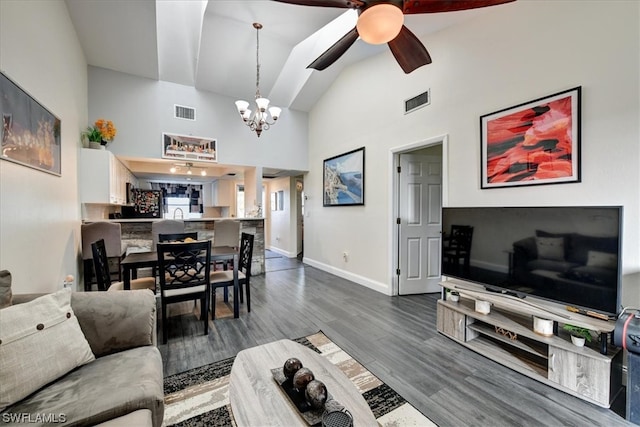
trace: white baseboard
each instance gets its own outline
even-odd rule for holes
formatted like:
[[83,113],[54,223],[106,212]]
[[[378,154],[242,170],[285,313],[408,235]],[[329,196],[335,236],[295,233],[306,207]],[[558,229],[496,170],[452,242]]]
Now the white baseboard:
[[351,281],[368,288],[390,296],[391,296],[392,292],[391,286],[380,282],[374,281],[368,278],[346,271],[306,257],[303,257],[303,263],[304,263],[337,276]]
[[272,246],[273,247],[266,248],[271,251],[279,254],[284,256],[288,258],[293,258],[297,257],[297,253],[292,253],[288,251],[283,250]]

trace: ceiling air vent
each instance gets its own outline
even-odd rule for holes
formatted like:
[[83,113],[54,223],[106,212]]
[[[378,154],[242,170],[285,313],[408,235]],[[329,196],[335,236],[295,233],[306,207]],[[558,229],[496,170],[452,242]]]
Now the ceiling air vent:
[[430,89],[412,98],[405,100],[404,105],[405,103],[404,109],[405,107],[405,114],[407,114],[425,106],[430,104],[431,99],[430,94]]
[[194,121],[196,120],[196,112],[195,108],[174,104],[174,117],[176,118]]

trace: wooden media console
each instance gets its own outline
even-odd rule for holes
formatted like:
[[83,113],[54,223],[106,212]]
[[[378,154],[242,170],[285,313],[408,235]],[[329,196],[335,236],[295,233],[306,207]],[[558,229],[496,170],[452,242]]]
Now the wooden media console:
[[[460,298],[458,302],[439,300],[437,306],[437,331],[476,352],[505,366],[555,388],[602,407],[609,408],[622,390],[622,350],[605,343],[615,327],[615,322],[602,320],[567,311],[562,305],[529,297],[523,299],[499,293],[488,292],[481,286],[462,281],[450,279],[441,283],[443,287],[459,292]],[[568,333],[559,328],[557,324],[568,324],[584,327],[598,333],[601,344],[595,336],[592,345],[579,347],[572,344]],[[533,316],[553,320],[555,334],[551,336],[539,335],[533,331]],[[488,301],[491,305],[491,310],[487,315],[475,311],[475,300]]]

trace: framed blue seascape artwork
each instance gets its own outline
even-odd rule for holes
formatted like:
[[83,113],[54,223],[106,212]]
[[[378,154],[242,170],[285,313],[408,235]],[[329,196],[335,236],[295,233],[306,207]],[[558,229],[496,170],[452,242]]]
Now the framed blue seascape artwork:
[[323,200],[323,206],[343,206],[364,205],[364,182],[365,148],[362,147],[355,150],[327,159],[323,161],[323,187],[324,191]]

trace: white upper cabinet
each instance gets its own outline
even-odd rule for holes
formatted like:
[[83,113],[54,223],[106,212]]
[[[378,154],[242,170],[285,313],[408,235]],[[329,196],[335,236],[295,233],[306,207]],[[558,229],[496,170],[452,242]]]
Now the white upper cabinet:
[[104,150],[86,149],[82,148],[80,155],[79,169],[80,193],[81,203],[109,204],[120,205],[126,204],[126,183],[136,184],[136,178],[110,151]]

